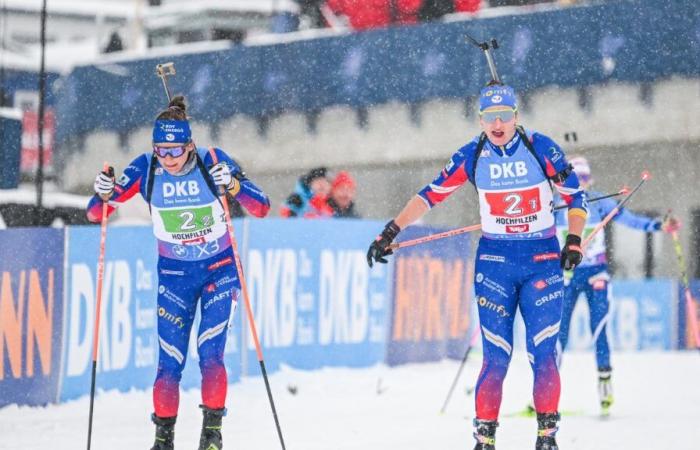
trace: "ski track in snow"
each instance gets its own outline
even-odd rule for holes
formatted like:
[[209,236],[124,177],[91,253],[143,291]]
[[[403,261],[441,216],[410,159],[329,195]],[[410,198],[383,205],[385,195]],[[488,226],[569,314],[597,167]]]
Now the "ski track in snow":
[[[365,369],[333,368],[307,372],[284,368],[269,378],[288,450],[348,450],[352,449],[403,450],[471,450],[474,445],[471,422],[474,414],[474,399],[466,390],[474,385],[481,364],[480,355],[473,355],[466,367],[446,413],[440,416],[439,410],[458,367],[457,361],[407,365],[393,368],[381,365]],[[574,412],[562,418],[558,439],[561,450],[687,450],[700,448],[700,356],[695,352],[613,353],[615,402],[610,419],[600,420],[597,399],[597,382],[593,355],[589,353],[569,353],[565,355],[562,376],[561,410]],[[78,400],[46,407],[7,407],[0,409],[0,450],[86,449],[89,400],[86,396]],[[150,391],[121,392],[98,392],[95,403],[92,448],[96,450],[149,449],[153,442],[154,428],[149,419],[152,409]],[[246,378],[240,383],[230,385],[223,430],[225,450],[281,450],[262,378]],[[523,409],[531,399],[532,372],[524,355],[516,353],[506,380],[497,443],[497,450],[534,449],[536,427],[535,418],[504,417]],[[197,449],[201,420],[199,390],[182,392],[175,441],[176,450]],[[291,394],[289,387],[298,387],[296,395]]]

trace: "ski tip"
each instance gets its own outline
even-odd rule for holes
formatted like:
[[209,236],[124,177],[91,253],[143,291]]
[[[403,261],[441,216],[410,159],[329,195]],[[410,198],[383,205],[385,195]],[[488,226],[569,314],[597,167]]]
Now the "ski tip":
[[623,186],[621,190],[620,191],[621,195],[627,195],[630,191],[631,190],[629,186]]
[[651,174],[648,170],[644,170],[641,175],[642,180],[647,181],[650,179],[651,179]]

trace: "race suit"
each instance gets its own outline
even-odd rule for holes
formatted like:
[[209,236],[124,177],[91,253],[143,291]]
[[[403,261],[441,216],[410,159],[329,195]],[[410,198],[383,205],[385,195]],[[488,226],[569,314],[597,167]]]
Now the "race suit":
[[537,413],[557,412],[560,390],[560,382],[556,359],[556,345],[560,324],[563,290],[563,279],[553,211],[552,181],[568,205],[569,214],[586,217],[585,193],[580,189],[577,177],[571,170],[560,147],[547,136],[523,130],[506,145],[499,147],[486,140],[480,153],[478,137],[457,151],[435,180],[418,193],[430,208],[441,202],[469,179],[475,187],[479,197],[482,234],[477,251],[475,269],[475,286],[484,352],[483,364],[476,386],[476,417],[482,420],[497,420],[500,408],[503,382],[511,359],[513,347],[513,320],[519,307],[525,322],[528,355],[534,372],[534,402]]
[[[153,395],[155,414],[162,418],[177,416],[179,401],[179,384],[186,359],[190,333],[198,303],[201,315],[197,343],[202,380],[202,402],[207,408],[218,409],[224,408],[227,385],[227,376],[223,358],[229,320],[238,297],[240,286],[230,239],[227,230],[223,206],[215,192],[215,187],[207,170],[214,162],[208,148],[198,148],[196,152],[202,164],[195,164],[196,158],[188,163],[190,170],[178,175],[169,174],[150,153],[143,154],[131,162],[118,180],[109,202],[108,213],[113,213],[118,204],[125,202],[139,192],[145,200],[149,197],[153,228],[158,247],[158,296],[157,300],[159,352],[159,360]],[[226,163],[240,183],[240,188],[234,198],[256,217],[265,217],[271,205],[266,195],[245,177],[236,163],[220,149],[214,149],[218,162]],[[88,218],[94,222],[100,222],[103,200],[95,194],[88,206]],[[153,177],[150,192],[148,178]]]
[[[599,370],[610,370],[610,352],[607,334],[610,307],[608,286],[610,279],[607,261],[605,237],[603,230],[595,235],[586,249],[582,263],[572,272],[565,273],[564,298],[560,334],[559,338],[562,352],[567,347],[570,322],[575,305],[581,293],[585,293],[590,312],[590,325],[596,348],[596,361]],[[660,231],[661,221],[630,213],[627,209],[623,209],[611,219],[633,229],[645,231]],[[592,203],[589,207],[589,216],[583,236],[584,240],[592,231],[618,204],[615,200],[609,198]],[[556,212],[556,221],[560,242],[564,243],[568,227],[567,216],[560,211]],[[597,192],[587,192],[588,198],[594,198],[604,195]]]

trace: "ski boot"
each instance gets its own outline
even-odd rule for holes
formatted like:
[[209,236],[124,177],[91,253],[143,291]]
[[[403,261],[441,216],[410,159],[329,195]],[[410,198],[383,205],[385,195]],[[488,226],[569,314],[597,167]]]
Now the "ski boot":
[[473,435],[477,442],[473,450],[495,450],[495,435],[496,429],[499,425],[497,421],[475,419],[473,421],[475,431]]
[[610,408],[613,403],[613,395],[611,379],[612,369],[610,368],[603,368],[598,371],[599,378],[598,379],[598,387],[601,409],[601,413],[603,417],[609,416]]
[[174,426],[176,421],[176,417],[166,418],[161,418],[155,415],[155,413],[150,417],[156,426],[155,442],[151,450],[174,450]]
[[537,413],[538,433],[536,444],[536,450],[559,450],[556,441],[555,436],[558,429],[558,422],[560,418],[559,413]]
[[198,450],[220,450],[223,448],[221,431],[222,419],[226,412],[226,408],[216,409],[212,409],[200,404],[200,407],[203,411],[203,422],[199,446]]

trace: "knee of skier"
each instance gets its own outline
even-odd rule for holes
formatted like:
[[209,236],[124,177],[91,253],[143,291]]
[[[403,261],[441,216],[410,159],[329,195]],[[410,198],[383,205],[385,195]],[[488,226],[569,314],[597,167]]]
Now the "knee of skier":
[[495,353],[488,353],[484,352],[484,367],[488,367],[489,372],[504,376],[507,372],[511,359],[511,354],[506,355],[505,352],[500,352],[503,354]]
[[156,383],[164,385],[178,385],[182,377],[182,372],[184,368],[184,365],[180,365],[166,366],[159,364],[156,376]]
[[200,352],[200,359],[199,364],[200,370],[202,374],[208,373],[219,370],[225,367],[223,360],[223,355],[210,354],[206,354],[202,355]]

